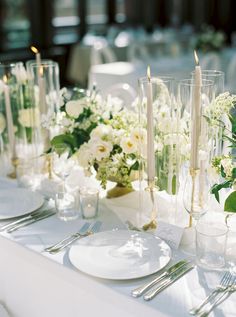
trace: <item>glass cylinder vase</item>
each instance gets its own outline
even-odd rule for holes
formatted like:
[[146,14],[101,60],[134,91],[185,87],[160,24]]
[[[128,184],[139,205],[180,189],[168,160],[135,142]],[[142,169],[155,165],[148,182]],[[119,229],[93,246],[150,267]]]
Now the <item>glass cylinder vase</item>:
[[[156,210],[156,215],[160,219],[162,218],[170,222],[175,222],[176,212],[176,194],[178,191],[178,153],[176,144],[178,129],[178,119],[176,115],[176,104],[173,95],[173,78],[169,77],[153,77],[151,78],[145,77],[139,79],[139,117],[140,129],[144,129],[145,133],[145,145],[140,148],[141,165],[142,169],[140,184],[141,188],[141,193],[146,191],[145,196],[148,194],[154,206],[151,213],[151,218],[155,216],[153,210]],[[163,209],[162,204],[158,204],[158,201],[166,201],[168,208]],[[149,164],[154,164],[150,172]],[[141,210],[145,208],[141,201]],[[152,185],[155,190],[152,193]],[[151,143],[150,141],[151,134]]]
[[[193,79],[180,80],[178,87],[179,120],[184,123],[186,127],[187,145],[188,150],[181,159],[183,180],[182,185],[184,206],[189,214],[189,226],[192,226],[192,218],[197,220],[202,213],[206,212],[208,195],[210,188],[210,184],[208,180],[207,173],[209,167],[211,163],[211,155],[209,150],[211,143],[211,123],[208,117],[208,109],[214,96],[214,86],[212,81],[202,79],[202,84],[195,83]],[[182,145],[179,142],[179,147]]]

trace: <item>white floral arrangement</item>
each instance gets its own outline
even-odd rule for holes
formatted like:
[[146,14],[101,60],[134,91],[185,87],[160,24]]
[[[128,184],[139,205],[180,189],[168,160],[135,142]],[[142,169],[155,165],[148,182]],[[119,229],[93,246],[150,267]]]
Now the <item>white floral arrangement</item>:
[[221,128],[221,135],[222,139],[221,142],[226,142],[226,147],[223,148],[226,153],[221,153],[221,155],[213,157],[212,162],[212,166],[218,175],[218,182],[212,186],[211,193],[214,194],[217,201],[220,202],[219,191],[224,188],[228,188],[233,189],[233,192],[226,198],[224,206],[224,211],[236,212],[236,193],[235,189],[236,181],[236,157],[235,153],[236,147],[236,119],[235,115],[236,95],[231,95],[228,91],[219,95],[212,103],[209,108],[209,120],[215,130],[217,126]]
[[63,147],[70,150],[70,155],[72,155],[84,169],[86,175],[90,175],[95,172],[96,178],[100,181],[103,188],[106,188],[107,180],[114,181],[125,187],[130,187],[133,180],[137,178],[137,173],[139,169],[140,149],[141,147],[145,148],[146,136],[146,130],[138,128],[138,115],[131,111],[122,109],[120,101],[115,98],[109,98],[104,100],[94,91],[90,92],[74,89],[71,97],[65,90],[63,94],[64,103],[61,107],[59,112],[49,114],[44,119],[44,126],[53,128],[59,132],[51,141],[52,151],[57,151]]

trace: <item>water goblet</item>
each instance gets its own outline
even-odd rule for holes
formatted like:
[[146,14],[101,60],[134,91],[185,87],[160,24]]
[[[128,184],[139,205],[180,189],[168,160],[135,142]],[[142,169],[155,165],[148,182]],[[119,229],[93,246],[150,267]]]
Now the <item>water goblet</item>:
[[65,148],[66,147],[58,148],[57,146],[56,150],[57,151],[52,154],[51,160],[51,164],[53,172],[62,180],[62,191],[66,191],[66,179],[69,175],[75,165],[75,161],[70,156],[70,150]]

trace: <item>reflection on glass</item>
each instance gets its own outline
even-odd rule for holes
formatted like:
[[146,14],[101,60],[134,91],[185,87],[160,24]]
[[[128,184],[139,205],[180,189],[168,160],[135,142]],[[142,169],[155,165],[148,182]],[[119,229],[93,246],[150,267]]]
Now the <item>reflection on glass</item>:
[[87,3],[87,13],[88,11],[87,20],[88,24],[102,24],[107,22],[106,9],[106,1],[104,0],[88,0]]
[[125,1],[123,0],[116,0],[116,13],[115,20],[119,23],[121,23],[125,21],[126,20],[125,7]]
[[5,45],[8,47],[17,48],[24,47],[29,45],[30,37],[30,25],[29,14],[27,6],[27,0],[9,1],[5,0],[2,4],[3,28],[4,35],[5,39]]
[[53,10],[52,25],[55,29],[54,30],[53,42],[56,44],[67,43],[72,43],[78,41],[78,26],[80,22],[79,15],[79,0],[53,0]]
[[78,9],[78,5],[79,1],[75,0],[54,0],[54,8],[53,6],[54,12],[54,16],[52,22],[53,26],[57,27],[62,26],[73,26],[79,24]]

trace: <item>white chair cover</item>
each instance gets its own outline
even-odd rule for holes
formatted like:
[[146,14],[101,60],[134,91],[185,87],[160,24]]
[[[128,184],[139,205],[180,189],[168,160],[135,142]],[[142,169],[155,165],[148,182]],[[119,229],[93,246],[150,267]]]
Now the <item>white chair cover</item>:
[[96,42],[95,44],[92,48],[91,53],[91,58],[90,56],[91,61],[91,65],[95,65],[107,63],[111,63],[116,61],[117,59],[114,52],[113,51],[109,46],[106,46],[96,45]]

